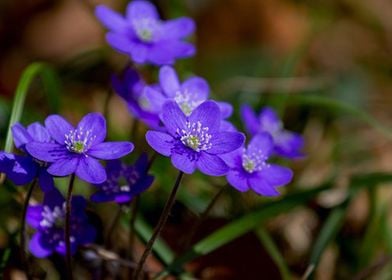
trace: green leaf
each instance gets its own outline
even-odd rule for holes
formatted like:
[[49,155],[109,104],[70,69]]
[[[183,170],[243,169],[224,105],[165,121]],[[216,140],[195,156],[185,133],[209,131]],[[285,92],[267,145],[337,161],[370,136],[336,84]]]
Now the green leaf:
[[260,227],[260,228],[256,230],[256,233],[264,247],[277,266],[279,270],[281,276],[283,280],[287,280],[292,279],[290,271],[288,267],[284,258],[275,244],[272,238],[268,232],[263,228]]
[[41,63],[33,63],[28,66],[22,74],[18,85],[16,90],[8,128],[4,150],[11,153],[13,144],[11,129],[12,125],[20,120],[24,107],[27,94],[31,84],[37,76],[41,76],[43,85],[47,94],[48,101],[51,108],[56,111],[59,107],[59,97],[58,95],[60,86],[58,85],[60,84],[56,75],[52,69],[45,64]]

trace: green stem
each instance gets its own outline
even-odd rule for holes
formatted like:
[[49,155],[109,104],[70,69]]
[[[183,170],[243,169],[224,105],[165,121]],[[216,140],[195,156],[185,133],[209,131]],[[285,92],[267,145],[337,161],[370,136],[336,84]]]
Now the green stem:
[[73,280],[72,264],[71,243],[71,214],[72,208],[71,204],[72,200],[72,193],[74,184],[75,176],[74,172],[71,176],[69,183],[67,196],[66,201],[66,212],[65,231],[65,235],[66,253],[66,257],[67,275],[69,280]]
[[140,260],[133,276],[133,280],[139,280],[142,271],[146,260],[152,250],[153,244],[160,234],[168,218],[171,209],[175,201],[176,194],[179,188],[180,183],[184,173],[181,170],[178,175],[175,183],[167,201],[161,215],[157,225],[154,230],[153,234],[147,244],[144,252]]

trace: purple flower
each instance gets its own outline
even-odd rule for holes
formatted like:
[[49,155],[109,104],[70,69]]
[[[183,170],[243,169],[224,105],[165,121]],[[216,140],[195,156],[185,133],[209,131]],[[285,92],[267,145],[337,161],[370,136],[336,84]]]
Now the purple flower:
[[[28,155],[14,155],[9,153],[1,152],[0,155],[0,171],[5,173],[9,179],[17,185],[22,185],[30,183],[33,179],[37,177],[42,190],[46,192],[54,188],[54,184],[52,176],[47,173],[47,163],[38,160]],[[49,143],[53,141],[45,128],[40,124],[36,122],[29,125],[26,130],[21,124],[17,123],[12,126],[12,130],[15,146],[26,153],[25,146],[26,144],[33,141],[40,141],[44,143]]]
[[302,137],[300,134],[286,130],[284,129],[281,121],[274,110],[266,106],[260,113],[258,117],[249,106],[245,105],[241,107],[241,113],[243,121],[247,130],[251,135],[255,135],[261,132],[265,132],[269,133],[272,137],[274,142],[274,153],[280,156],[290,158],[299,158],[303,156],[301,150],[304,146],[304,142]]
[[104,182],[107,178],[105,169],[101,165],[98,160],[109,160],[119,158],[131,152],[134,147],[132,143],[128,142],[103,142],[106,136],[106,122],[102,115],[98,113],[90,113],[83,117],[76,128],[75,128],[59,115],[52,115],[46,118],[45,125],[50,135],[54,139],[55,143],[46,143],[35,141],[26,144],[26,149],[31,155],[40,160],[51,163],[48,169],[48,173],[55,176],[66,176],[74,173],[82,179],[90,183],[97,184]]
[[282,186],[290,182],[293,175],[292,171],[288,168],[273,164],[266,163],[273,149],[273,141],[270,135],[266,133],[259,133],[250,142],[247,148],[243,147],[233,152],[222,157],[230,168],[230,169],[227,175],[227,180],[233,187],[242,192],[248,191],[250,188],[259,195],[270,196],[280,195],[275,188]]
[[[176,102],[186,116],[189,116],[195,108],[208,99],[209,91],[210,91],[208,83],[205,79],[198,77],[192,77],[186,80],[182,83],[179,82],[178,76],[173,67],[167,66],[162,66],[159,72],[159,77],[160,87],[156,87],[146,86],[144,90],[145,99],[149,106],[149,110],[157,114],[160,114],[163,106],[166,102],[171,100]],[[228,118],[232,113],[232,107],[230,104],[223,102],[216,102],[220,109],[222,118]]]
[[148,158],[146,154],[142,154],[138,159],[134,165],[130,166],[125,165],[119,160],[108,161],[106,168],[108,178],[103,184],[95,185],[100,189],[96,193],[92,195],[90,199],[94,202],[105,202],[114,201],[117,203],[122,204],[130,202],[133,198],[146,190],[152,184],[154,177],[147,174],[148,162]]
[[158,127],[160,121],[159,117],[156,113],[152,113],[146,100],[143,94],[143,90],[145,86],[145,84],[138,72],[131,68],[127,68],[121,76],[112,76],[112,84],[115,91],[125,100],[131,113],[135,118],[139,119],[151,127]]
[[220,176],[227,173],[228,167],[218,155],[230,152],[240,147],[244,141],[244,137],[243,133],[222,131],[220,130],[221,120],[219,107],[213,101],[206,101],[200,105],[187,117],[180,108],[176,102],[168,102],[163,105],[161,118],[167,132],[153,131],[148,131],[146,135],[147,141],[151,147],[159,153],[165,156],[171,157],[171,161],[174,166],[185,173],[190,174],[194,172],[196,168],[207,175]]
[[191,56],[195,53],[195,49],[193,45],[182,40],[194,32],[195,26],[193,19],[184,17],[172,20],[164,21],[160,20],[157,10],[150,2],[138,0],[128,4],[125,18],[103,5],[99,5],[95,11],[97,17],[105,27],[110,30],[106,37],[109,44],[115,49],[130,56],[134,62],[140,64],[151,63],[156,65],[173,64],[177,58],[183,58]]
[[[33,228],[37,230],[31,239],[29,244],[29,248],[32,254],[39,258],[44,258],[50,255],[54,252],[65,255],[66,251],[65,240],[65,218],[66,214],[65,200],[57,189],[53,189],[52,191],[45,193],[43,204],[28,207],[27,212],[27,223]],[[96,232],[94,228],[89,224],[85,210],[86,202],[84,198],[80,196],[75,196],[72,198],[71,223],[71,254],[75,253],[79,245],[90,243],[95,240]]]
[[12,181],[15,185],[24,185],[29,183],[38,175],[37,169],[37,165],[34,163],[32,158],[27,156],[13,155],[15,154],[8,153],[1,151],[0,154],[0,172],[5,173],[8,179]]

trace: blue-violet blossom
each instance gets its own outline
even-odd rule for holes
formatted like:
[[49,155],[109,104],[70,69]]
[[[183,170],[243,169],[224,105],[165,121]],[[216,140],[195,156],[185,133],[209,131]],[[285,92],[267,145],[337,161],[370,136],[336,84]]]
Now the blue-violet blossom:
[[[33,255],[39,258],[44,258],[50,255],[54,252],[64,255],[66,254],[65,235],[65,230],[66,204],[64,198],[56,188],[45,194],[43,204],[28,206],[26,219],[28,224],[36,230],[29,243],[29,249]],[[90,243],[94,241],[96,236],[96,230],[88,222],[88,218],[85,212],[86,200],[80,196],[75,196],[72,198],[71,223],[71,234],[70,238],[71,244],[71,253],[74,254],[78,246]]]
[[177,58],[183,58],[191,56],[195,53],[195,49],[193,45],[187,42],[183,41],[183,39],[193,33],[195,28],[194,20],[184,17],[172,20],[164,21],[160,19],[157,11],[154,5],[147,1],[137,0],[128,4],[125,18],[116,12],[103,5],[99,5],[95,11],[97,17],[105,27],[110,30],[106,37],[107,41],[113,48],[122,53],[129,55],[135,63],[142,64],[149,63],[157,65],[173,64]]
[[142,154],[138,159],[135,164],[130,166],[126,165],[120,160],[112,160],[107,162],[106,169],[108,179],[103,183],[96,186],[99,190],[90,197],[91,201],[96,202],[105,202],[114,201],[119,204],[129,203],[133,198],[146,190],[152,184],[154,177],[148,174],[148,159],[147,154]]
[[33,141],[39,141],[45,143],[49,143],[53,141],[45,127],[37,122],[31,124],[26,128],[19,123],[13,124],[12,129],[13,137],[15,145],[18,149],[28,154],[27,155],[16,155],[4,152],[0,152],[0,171],[5,173],[9,179],[17,185],[23,185],[32,182],[33,178],[38,178],[38,183],[43,191],[48,191],[54,188],[54,184],[52,176],[47,171],[47,163],[38,160],[29,155],[25,148],[26,144]]
[[299,158],[303,156],[301,150],[304,145],[304,141],[301,135],[297,133],[288,131],[283,128],[283,123],[279,118],[277,114],[272,108],[268,107],[263,108],[258,116],[254,112],[249,106],[245,105],[241,107],[241,113],[243,122],[247,130],[252,136],[258,134],[256,133],[265,132],[269,133],[272,137],[274,142],[274,153],[280,156],[288,158]]
[[[146,86],[143,94],[147,103],[149,104],[149,110],[158,114],[161,113],[163,104],[170,100],[175,101],[179,106],[185,115],[189,116],[195,108],[208,99],[210,89],[206,80],[197,76],[189,78],[182,83],[180,83],[176,71],[171,66],[164,66],[160,68],[159,75],[159,87]],[[222,118],[227,118],[232,114],[233,108],[229,103],[223,102],[216,102],[220,109]]]
[[227,175],[227,180],[233,187],[242,192],[248,191],[250,189],[260,195],[269,196],[275,196],[280,194],[276,189],[277,187],[285,185],[291,181],[293,174],[289,168],[269,163],[267,161],[273,149],[273,141],[270,135],[266,133],[260,133],[252,138],[247,148],[243,147],[231,153],[222,156],[223,160],[227,163],[230,169]]
[[35,141],[30,142],[26,144],[26,149],[31,155],[40,160],[51,163],[48,169],[48,173],[55,176],[66,176],[74,173],[80,178],[90,183],[97,184],[104,182],[107,177],[105,170],[98,160],[110,160],[119,158],[131,152],[134,147],[132,143],[128,142],[103,142],[106,136],[106,122],[102,115],[98,113],[90,113],[85,115],[75,128],[63,118],[58,115],[52,115],[46,118],[45,125],[50,135],[55,142],[51,143],[46,143]]
[[153,131],[148,131],[146,135],[146,139],[150,146],[159,153],[165,156],[171,157],[171,162],[176,168],[185,173],[190,174],[194,172],[196,168],[207,175],[220,176],[227,173],[228,167],[220,157],[220,155],[230,152],[240,147],[244,141],[244,134],[236,132],[221,131],[221,123],[220,110],[214,101],[207,101],[198,106],[189,116],[185,115],[176,102],[171,101],[164,103],[161,118],[167,132]]

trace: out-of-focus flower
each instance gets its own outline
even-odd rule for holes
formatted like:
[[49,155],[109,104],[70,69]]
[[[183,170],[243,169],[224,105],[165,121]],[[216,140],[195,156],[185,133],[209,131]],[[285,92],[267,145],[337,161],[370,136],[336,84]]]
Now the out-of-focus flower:
[[[65,200],[57,189],[54,189],[49,192],[45,193],[43,204],[28,207],[27,212],[27,223],[36,230],[29,243],[29,249],[33,255],[39,258],[44,258],[50,255],[54,252],[64,255],[66,254],[65,235],[64,227],[65,227],[66,205]],[[71,254],[75,253],[79,245],[90,243],[95,240],[96,232],[92,225],[89,224],[85,210],[86,202],[84,198],[80,196],[75,196],[72,198],[71,223],[71,233],[70,237],[71,245]]]
[[258,116],[254,112],[249,106],[245,105],[241,109],[241,113],[243,122],[247,130],[252,136],[258,133],[262,132],[266,132],[270,134],[273,139],[274,145],[273,152],[278,155],[283,157],[292,158],[299,158],[303,156],[301,150],[304,145],[304,141],[301,135],[297,133],[288,131],[283,128],[283,124],[273,109],[268,107],[263,108]]
[[172,64],[179,58],[191,57],[195,52],[194,46],[182,40],[194,32],[195,26],[193,19],[182,17],[174,20],[162,21],[159,17],[158,13],[154,5],[147,1],[137,0],[128,4],[125,18],[103,5],[99,5],[95,11],[97,17],[105,27],[109,29],[109,33],[106,36],[107,41],[113,48],[122,53],[129,55],[134,62],[140,64],[144,64],[149,63],[157,65]]
[[242,192],[248,191],[250,189],[261,195],[268,196],[275,196],[280,194],[276,189],[277,187],[285,185],[291,181],[293,174],[289,168],[267,163],[267,161],[273,149],[273,141],[271,137],[268,133],[260,133],[253,137],[247,148],[243,147],[231,153],[222,156],[223,160],[226,162],[230,169],[227,175],[227,180],[233,187]]
[[95,202],[105,202],[114,201],[117,203],[122,204],[130,202],[134,197],[140,194],[150,187],[155,177],[148,175],[148,158],[146,154],[142,154],[138,159],[135,164],[130,166],[126,165],[119,160],[113,160],[107,162],[106,170],[108,178],[105,182],[95,186],[100,189],[94,194],[92,195],[90,199]]
[[151,147],[159,153],[165,156],[171,157],[171,162],[176,168],[185,173],[190,174],[194,172],[196,168],[207,175],[220,176],[227,173],[228,167],[218,155],[230,152],[240,147],[244,141],[244,134],[237,132],[233,132],[221,131],[221,120],[219,107],[215,102],[207,101],[201,104],[188,116],[185,115],[176,102],[169,102],[163,105],[161,118],[167,132],[153,131],[148,131],[146,135],[147,141]]
[[142,121],[150,127],[154,128],[158,127],[160,121],[158,115],[151,110],[150,105],[143,94],[145,83],[137,71],[131,68],[127,68],[122,74],[118,76],[116,75],[112,76],[112,84],[114,89],[118,94],[119,96],[123,98],[127,105],[129,110],[134,117]]
[[90,183],[97,184],[104,182],[107,178],[105,169],[101,165],[98,160],[110,160],[119,158],[131,152],[134,147],[132,143],[128,142],[103,142],[106,136],[106,122],[102,115],[98,113],[90,113],[83,117],[76,128],[75,128],[59,115],[52,115],[46,118],[45,123],[46,128],[55,142],[51,143],[46,143],[35,141],[30,142],[26,144],[26,150],[34,157],[40,160],[51,163],[48,169],[48,173],[55,176],[66,176],[74,173],[80,178]]

